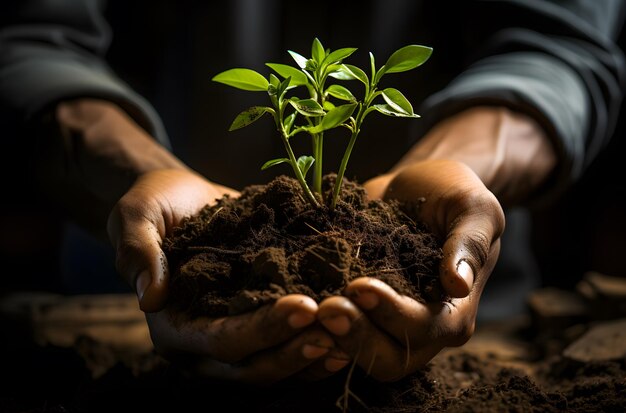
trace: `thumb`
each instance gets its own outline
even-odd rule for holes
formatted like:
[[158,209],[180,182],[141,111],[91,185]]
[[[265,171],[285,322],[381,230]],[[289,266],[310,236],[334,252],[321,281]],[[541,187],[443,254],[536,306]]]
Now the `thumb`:
[[161,218],[152,218],[143,214],[148,210],[145,205],[141,205],[141,210],[133,205],[132,198],[124,196],[113,209],[109,217],[107,228],[110,239],[116,251],[116,268],[120,274],[136,292],[141,309],[145,312],[156,312],[164,308],[167,298],[167,285],[169,276],[167,260],[161,248],[162,236],[164,225]]
[[501,232],[500,226],[494,227],[491,220],[484,215],[470,218],[462,219],[449,234],[443,246],[443,258],[440,268],[440,277],[443,287],[450,296],[457,298],[462,298],[468,296],[475,285],[481,290],[495,264],[499,250],[499,239]]

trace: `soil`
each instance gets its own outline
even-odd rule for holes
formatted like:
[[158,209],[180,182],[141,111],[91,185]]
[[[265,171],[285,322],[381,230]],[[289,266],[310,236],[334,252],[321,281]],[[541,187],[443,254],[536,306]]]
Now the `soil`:
[[[172,304],[184,313],[194,317],[202,315],[220,316],[237,314],[252,310],[288,294],[295,293],[305,294],[319,301],[340,293],[351,280],[363,276],[379,278],[400,292],[421,302],[446,299],[437,276],[442,253],[439,242],[424,225],[413,221],[404,211],[420,205],[401,205],[396,202],[368,201],[364,188],[344,179],[340,201],[333,212],[326,206],[314,209],[304,199],[298,181],[282,175],[268,184],[246,187],[239,198],[224,197],[213,206],[207,206],[197,215],[185,221],[163,245],[170,267]],[[329,199],[336,176],[328,174],[323,181],[324,199]]]
[[[155,354],[124,352],[97,341],[78,336],[73,348],[21,346],[18,351],[2,352],[2,386],[0,392],[0,411],[9,413],[145,411],[157,412],[198,411],[337,413],[342,412],[552,412],[626,412],[626,358],[611,360],[580,362],[558,354],[547,356],[541,352],[546,349],[523,329],[511,329],[509,322],[505,330],[498,330],[490,337],[481,328],[467,346],[459,349],[447,349],[430,362],[425,369],[394,383],[378,383],[356,369],[352,372],[347,369],[326,380],[310,383],[287,381],[271,387],[248,387],[224,382],[190,379]],[[104,374],[92,376],[104,359],[108,367]]]

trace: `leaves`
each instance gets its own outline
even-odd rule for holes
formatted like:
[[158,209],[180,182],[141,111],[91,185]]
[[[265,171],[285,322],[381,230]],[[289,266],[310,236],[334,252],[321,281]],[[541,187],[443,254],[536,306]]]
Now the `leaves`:
[[300,156],[297,161],[297,166],[298,168],[301,172],[304,178],[306,178],[307,173],[312,165],[314,164],[315,160],[312,156]]
[[292,77],[291,78],[290,86],[294,86],[307,85],[307,78],[305,74],[300,70],[291,66],[277,63],[266,63],[266,65],[272,69],[277,73],[284,78]]
[[407,71],[416,68],[428,60],[432,53],[433,49],[429,47],[418,45],[409,45],[397,50],[397,51],[392,54],[384,65],[385,69],[384,73],[397,73]]
[[269,160],[262,165],[261,170],[264,170],[279,164],[285,163],[289,163],[291,161],[287,158],[279,158],[277,159]]
[[347,64],[338,65],[337,68],[330,72],[329,71],[329,76],[337,79],[344,80],[359,80],[366,85],[368,85],[369,81],[368,77],[364,71],[356,66],[351,65]]
[[253,70],[244,68],[235,68],[224,71],[213,77],[213,81],[221,83],[240,89],[250,91],[267,91],[269,83],[267,79],[257,72]]
[[387,104],[378,104],[372,106],[368,111],[372,109],[372,108],[377,111],[385,115],[394,117],[417,118],[421,117],[416,114],[407,114],[403,112],[396,111],[394,108]]
[[305,69],[307,65],[308,59],[307,59],[303,56],[293,51],[289,50],[288,52],[292,57],[296,63],[301,69]]
[[327,65],[340,62],[352,54],[358,49],[355,48],[342,48],[332,52],[323,60],[322,65]]
[[350,90],[343,86],[335,84],[333,84],[326,89],[326,93],[338,99],[354,102],[356,99]]
[[287,134],[289,134],[290,133],[294,123],[295,119],[297,115],[297,112],[294,112],[285,118],[283,123]]
[[270,113],[274,112],[272,108],[260,106],[255,106],[249,108],[238,115],[237,116],[232,123],[228,131],[233,131],[244,127],[249,125],[257,120],[266,113],[270,112]]
[[396,89],[392,88],[388,88],[382,91],[382,95],[387,104],[391,107],[397,112],[402,112],[408,115],[412,115],[414,114],[412,105],[400,91]]
[[[375,110],[387,116],[410,118],[417,117],[409,100],[396,88],[378,89],[378,83],[386,73],[398,73],[413,69],[424,63],[432,53],[432,49],[426,46],[414,45],[405,46],[394,52],[380,68],[376,68],[376,62],[373,54],[369,53],[369,75],[362,68],[342,62],[355,52],[357,48],[325,49],[320,40],[316,37],[311,44],[311,54],[309,58],[288,50],[296,65],[265,63],[273,71],[267,79],[253,70],[240,68],[230,69],[215,76],[212,80],[240,89],[252,91],[267,91],[271,106],[254,106],[240,113],[231,124],[230,130],[240,129],[254,122],[268,112],[272,115],[290,157],[269,160],[262,166],[262,170],[287,162],[292,168],[309,202],[314,206],[319,206],[319,199],[314,196],[306,181],[306,175],[317,160],[312,156],[301,156],[296,160],[290,144],[291,138],[302,131],[312,136],[314,154],[322,153],[323,132],[343,126],[352,132],[340,165],[332,195],[331,209],[335,207],[348,161],[366,116]],[[364,95],[360,100],[346,87],[340,84],[326,85],[330,78],[341,80],[358,80],[365,86]],[[314,190],[321,193],[321,156],[315,168]],[[307,86],[299,90],[308,92],[304,99],[293,96],[285,99],[286,91],[298,86]],[[385,100],[383,104],[373,104],[379,95]],[[304,124],[295,125],[300,116],[306,117]],[[295,109],[285,112],[289,104]]]
[[312,58],[318,63],[318,64],[322,62],[326,56],[326,52],[318,38],[315,38],[313,41],[311,53]]
[[324,116],[326,112],[325,112],[320,104],[316,101],[312,99],[304,99],[300,100],[294,99],[290,99],[289,102],[298,112],[305,116],[309,117]]
[[356,102],[349,104],[338,106],[329,111],[323,119],[321,123],[318,125],[309,129],[309,133],[316,134],[333,128],[343,123],[350,118],[354,111],[358,105]]

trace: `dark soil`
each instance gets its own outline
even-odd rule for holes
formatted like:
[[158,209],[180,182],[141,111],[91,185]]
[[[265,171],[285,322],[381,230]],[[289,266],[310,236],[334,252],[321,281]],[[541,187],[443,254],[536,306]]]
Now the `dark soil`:
[[[294,179],[282,175],[266,185],[247,187],[237,199],[224,197],[214,206],[207,206],[197,215],[187,220],[163,245],[170,265],[172,302],[180,311],[193,317],[201,315],[223,316],[246,312],[291,293],[305,294],[319,301],[329,296],[341,294],[346,285],[356,277],[367,276],[381,279],[396,290],[421,302],[446,299],[439,284],[438,266],[443,254],[438,241],[422,224],[413,221],[402,211],[419,205],[401,205],[395,202],[368,201],[363,187],[344,180],[340,201],[334,212],[325,207],[314,209],[302,198],[300,184]],[[334,177],[330,175],[324,178],[324,189],[329,200]]]
[[[145,411],[155,412],[198,411],[337,413],[344,411],[356,413],[441,412],[626,412],[626,360],[580,363],[560,356],[533,362],[519,360],[524,368],[509,367],[498,357],[455,349],[438,356],[424,369],[394,383],[378,383],[356,369],[350,378],[348,369],[324,381],[307,383],[289,381],[267,388],[252,387],[215,381],[189,379],[156,355],[145,354],[129,357],[92,341],[93,348],[88,352],[48,347],[30,350],[26,359],[25,347],[10,353],[4,352],[2,376],[4,380],[0,394],[0,411],[9,413]],[[112,359],[118,360],[105,374],[94,379],[91,375],[95,360]]]

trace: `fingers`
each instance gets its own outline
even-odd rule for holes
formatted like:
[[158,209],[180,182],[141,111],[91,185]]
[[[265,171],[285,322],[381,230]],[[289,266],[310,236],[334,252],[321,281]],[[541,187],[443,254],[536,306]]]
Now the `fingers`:
[[140,308],[145,312],[153,312],[161,310],[164,306],[167,298],[168,266],[166,258],[160,247],[161,243],[164,224],[157,214],[150,216],[150,212],[158,208],[146,208],[145,203],[135,203],[132,198],[124,197],[114,208],[108,219],[108,230],[111,241],[116,251],[116,267],[121,276],[135,289],[139,300]]
[[357,360],[358,365],[376,379],[382,381],[396,380],[422,367],[429,361],[444,347],[460,345],[466,342],[473,334],[477,301],[472,298],[455,299],[450,302],[422,304],[408,297],[400,295],[382,281],[364,277],[351,282],[346,289],[346,297],[332,297],[323,301],[319,306],[318,319],[333,337],[339,347]]
[[380,280],[365,277],[354,280],[346,289],[346,295],[365,312],[368,318],[378,327],[393,337],[401,344],[415,348],[434,343],[441,346],[459,345],[467,341],[473,333],[478,297],[472,297],[461,299],[454,299],[449,302],[420,303],[408,297],[400,295],[389,286]]
[[396,380],[417,369],[427,362],[438,350],[431,346],[422,349],[417,353],[412,352],[409,346],[402,346],[400,342],[383,330],[379,328],[353,303],[348,298],[336,296],[327,299],[322,302],[318,311],[318,320],[329,331],[339,347],[356,359],[357,364],[375,379],[382,381],[391,381]]
[[236,364],[222,362],[209,358],[202,359],[193,363],[195,373],[207,377],[213,377],[247,383],[269,385],[298,373],[321,360],[334,348],[334,342],[328,333],[319,328],[311,328],[299,334],[294,338],[279,346],[255,354],[251,357]]
[[293,294],[281,298],[271,305],[266,305],[255,311],[239,315],[212,319],[204,317],[193,319],[182,319],[176,320],[170,312],[165,311],[155,314],[150,314],[148,319],[155,346],[159,352],[164,353],[182,351],[207,356],[222,362],[231,363],[239,362],[252,354],[272,347],[289,340],[315,321],[315,315],[318,307],[314,300],[307,296]]

